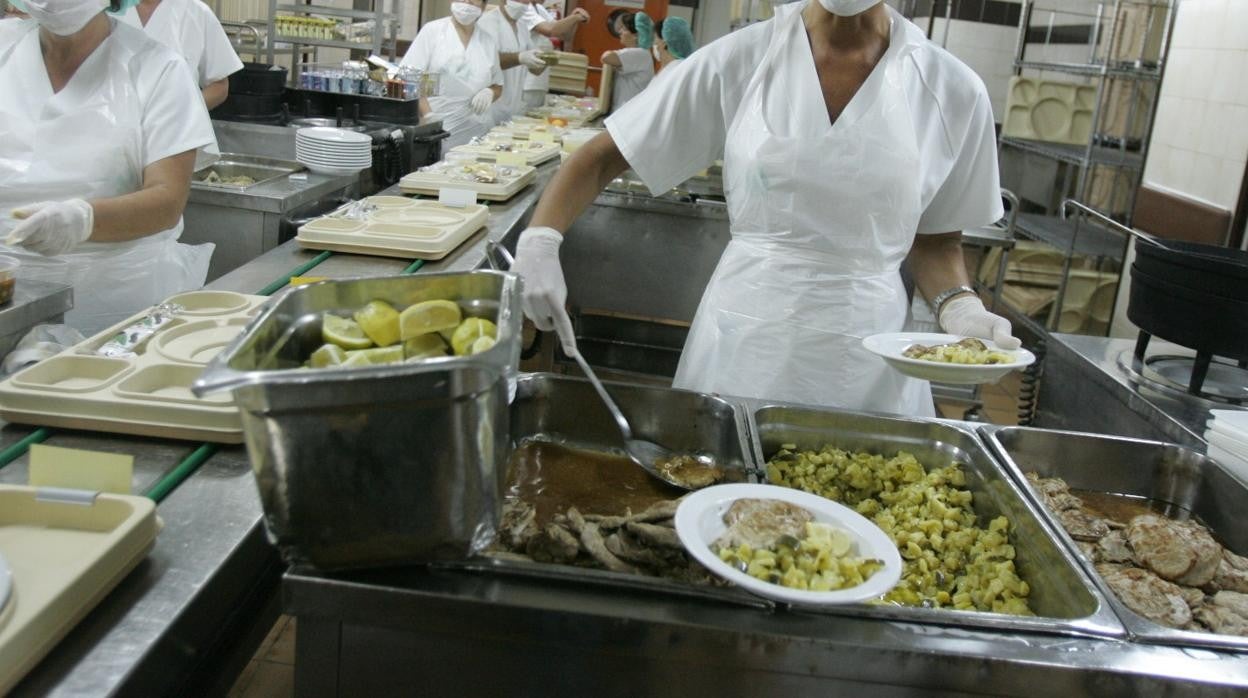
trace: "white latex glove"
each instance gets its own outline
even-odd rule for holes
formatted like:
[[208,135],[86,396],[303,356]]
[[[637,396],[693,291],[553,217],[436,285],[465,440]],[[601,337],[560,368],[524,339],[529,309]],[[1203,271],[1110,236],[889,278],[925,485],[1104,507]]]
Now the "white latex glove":
[[973,337],[990,340],[1000,348],[1006,350],[1018,349],[1021,345],[1021,341],[1012,335],[1011,323],[1005,318],[989,312],[978,297],[969,294],[954,299],[946,303],[940,313],[939,322],[945,332],[963,337]]
[[46,256],[53,256],[66,253],[88,239],[93,229],[94,211],[89,203],[81,198],[58,202],[44,201],[13,210],[12,216],[23,221],[12,229],[5,241],[7,245],[20,245],[30,250]]
[[548,331],[554,329],[562,342],[565,353],[571,355],[576,349],[575,337],[570,319],[565,308],[567,289],[559,258],[559,248],[564,238],[558,231],[547,227],[536,227],[524,230],[518,240],[515,259],[510,270],[521,277],[524,283],[522,304],[525,315],[531,319],[539,330]]
[[548,65],[538,55],[539,51],[531,49],[522,51],[518,55],[518,59],[521,64],[532,71],[544,71]]
[[472,97],[470,104],[471,111],[477,115],[483,114],[488,110],[494,99],[494,95],[492,89],[488,88],[484,88]]

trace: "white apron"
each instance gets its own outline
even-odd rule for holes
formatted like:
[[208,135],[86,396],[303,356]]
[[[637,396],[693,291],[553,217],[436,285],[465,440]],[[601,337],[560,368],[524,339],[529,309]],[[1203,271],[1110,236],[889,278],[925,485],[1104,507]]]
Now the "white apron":
[[[116,197],[139,190],[142,184],[143,106],[126,67],[135,58],[129,47],[111,35],[89,56],[66,86],[53,96],[39,46],[37,25],[31,22],[31,31],[0,50],[0,174],[0,240],[7,236],[14,224],[10,211],[35,202]],[[18,257],[23,264],[18,276],[73,284],[74,308],[65,315],[66,323],[88,336],[176,293],[203,286],[213,245],[188,246],[176,242],[183,228],[181,221],[173,228],[139,240],[117,243],[83,243],[70,253],[50,258],[19,248],[0,245],[0,254]]]
[[906,315],[906,294],[898,271],[911,246],[921,214],[917,141],[899,74],[907,48],[898,37],[831,128],[799,10],[780,15],[765,58],[752,77],[727,136],[724,171],[732,237],[707,288],[695,318],[675,378],[675,387],[697,391],[854,409],[918,415],[934,413],[929,384],[902,376],[861,346],[861,338],[880,332],[901,331]]
[[429,121],[440,120],[444,129],[451,134],[442,145],[444,153],[454,147],[466,144],[474,138],[484,135],[493,127],[494,123],[489,110],[480,115],[473,114],[470,105],[471,100],[480,90],[491,86],[491,66],[477,55],[481,52],[473,45],[479,38],[480,28],[475,28],[468,47],[464,47],[453,27],[448,27],[446,36],[441,37],[447,42],[454,41],[461,50],[455,52],[455,46],[444,44],[438,48],[447,52],[446,62],[441,68],[438,96],[428,98],[430,112]]

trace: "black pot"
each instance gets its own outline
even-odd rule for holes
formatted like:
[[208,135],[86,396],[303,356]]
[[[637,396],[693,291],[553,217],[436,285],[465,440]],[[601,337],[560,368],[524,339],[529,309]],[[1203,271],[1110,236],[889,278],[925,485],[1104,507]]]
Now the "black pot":
[[231,96],[235,94],[246,95],[281,95],[285,88],[287,76],[287,68],[259,63],[245,63],[243,69],[229,76],[229,88]]
[[1166,249],[1146,242],[1136,245],[1136,266],[1151,276],[1185,287],[1230,298],[1248,300],[1248,252],[1231,248],[1193,243],[1165,241]]
[[[1248,298],[1223,296],[1197,289],[1151,274],[1138,262],[1133,266],[1127,317],[1145,332],[1203,353],[1208,353],[1241,361],[1248,360]],[[1137,255],[1143,248],[1149,245],[1139,245]]]

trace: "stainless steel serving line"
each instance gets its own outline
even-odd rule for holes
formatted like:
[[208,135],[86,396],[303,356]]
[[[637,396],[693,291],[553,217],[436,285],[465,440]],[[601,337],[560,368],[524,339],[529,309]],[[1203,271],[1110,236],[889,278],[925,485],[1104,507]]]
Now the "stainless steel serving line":
[[[435,568],[334,575],[292,570],[285,578],[282,606],[299,617],[297,696],[427,692],[460,695],[582,692],[597,695],[676,694],[704,688],[732,693],[824,693],[833,688],[866,688],[874,693],[1132,694],[1248,689],[1248,658],[1211,650],[1187,650],[1040,632],[996,632],[882,618],[814,614],[754,606],[486,572]],[[13,695],[177,695],[224,691],[278,613],[276,597],[282,566],[266,539],[250,463],[241,447],[223,447],[161,502],[158,511],[165,525],[150,556],[87,616],[18,687]],[[46,443],[136,455],[134,491],[147,491],[194,451],[199,444],[55,430]],[[485,266],[487,241],[513,244],[556,166],[539,167],[537,184],[505,204],[491,205],[490,226],[444,260],[424,265],[429,271],[462,271]],[[320,256],[286,242],[209,284],[208,288],[252,293]],[[334,254],[304,274],[332,278],[396,274],[409,266],[405,260]],[[0,483],[25,482],[26,456],[0,468]],[[11,446],[33,433],[27,426],[7,425],[0,429],[0,448]],[[659,212],[652,203],[638,204],[648,215]]]

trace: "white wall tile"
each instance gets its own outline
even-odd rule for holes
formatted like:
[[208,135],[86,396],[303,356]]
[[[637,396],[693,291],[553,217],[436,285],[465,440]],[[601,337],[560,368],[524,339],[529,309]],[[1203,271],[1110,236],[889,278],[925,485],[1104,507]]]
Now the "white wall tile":
[[1228,7],[1226,19],[1226,29],[1223,37],[1225,48],[1248,50],[1248,3],[1244,0],[1228,0]]
[[[1201,86],[1207,88],[1206,97],[1210,102],[1229,103],[1238,103],[1241,93],[1241,87],[1246,81],[1245,71],[1248,70],[1248,52],[1225,50],[1214,50],[1213,54],[1212,69],[1208,72],[1201,71],[1205,79],[1199,81]],[[1202,56],[1201,65],[1208,65]]]
[[1205,113],[1209,106],[1206,102],[1190,99],[1182,99],[1180,103],[1179,110],[1174,116],[1174,123],[1171,133],[1170,144],[1177,148],[1196,152],[1200,143],[1201,132],[1205,119]]
[[1192,174],[1195,163],[1195,152],[1176,147],[1171,153],[1165,179],[1159,182],[1164,186],[1175,191],[1184,192],[1188,191],[1192,178]]
[[1216,156],[1199,153],[1194,153],[1192,157],[1192,170],[1186,186],[1181,190],[1193,197],[1223,208],[1231,208],[1234,202],[1226,203],[1219,201],[1221,192],[1222,159]]
[[1245,161],[1242,157],[1235,159],[1222,159],[1219,164],[1218,185],[1215,194],[1215,201],[1219,206],[1233,211],[1237,204],[1245,172]]
[[[1198,133],[1196,152],[1221,158],[1227,156],[1225,152],[1227,139],[1232,127],[1232,105],[1215,104],[1211,103],[1205,105],[1203,120]],[[1248,128],[1247,124],[1240,128]]]
[[1227,108],[1229,126],[1226,131],[1223,152],[1223,156],[1241,162],[1248,161],[1248,106],[1234,105]]
[[1150,147],[1145,164],[1143,178],[1144,184],[1151,184],[1160,185],[1169,179],[1170,162],[1174,148],[1170,145],[1156,142],[1155,138]]
[[1174,132],[1176,128],[1183,100],[1174,96],[1168,96],[1164,92],[1159,99],[1158,107],[1154,118],[1153,135],[1152,141],[1154,145],[1174,145]]

